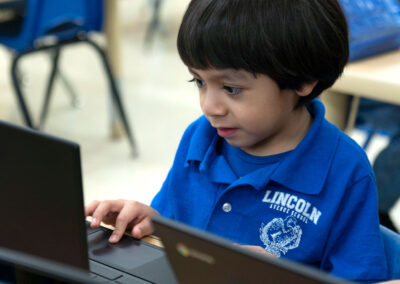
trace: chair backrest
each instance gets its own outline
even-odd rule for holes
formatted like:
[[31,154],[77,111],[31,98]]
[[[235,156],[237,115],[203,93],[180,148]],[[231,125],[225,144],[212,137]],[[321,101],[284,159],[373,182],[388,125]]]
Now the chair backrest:
[[37,21],[37,26],[34,32],[35,36],[35,39],[50,35],[57,36],[60,40],[71,38],[80,31],[84,30],[84,26],[86,19],[86,1],[78,0],[61,0],[56,1],[52,0],[39,0],[38,2],[40,7]]
[[85,0],[87,4],[86,5],[86,14],[87,20],[85,24],[86,30],[89,31],[102,31],[103,27],[104,13],[104,9],[105,1],[101,0]]
[[101,30],[103,21],[103,1],[99,0],[26,0],[25,17],[24,15],[22,26],[19,34],[14,36],[5,36],[0,34],[0,43],[20,52],[34,48],[34,42],[47,36],[52,36],[59,40],[63,40],[75,37],[80,32],[84,32],[97,31]]
[[380,230],[383,238],[385,250],[389,271],[390,279],[400,279],[400,235],[389,229],[381,225]]
[[25,2],[24,15],[21,26],[19,35],[6,35],[0,34],[0,42],[8,47],[18,51],[24,51],[27,47],[29,42],[33,42],[33,37],[32,30],[36,29],[38,11],[39,9],[39,0],[26,0]]
[[360,59],[389,51],[400,47],[400,3],[396,0],[338,0],[342,6],[349,24],[350,36],[350,61]]

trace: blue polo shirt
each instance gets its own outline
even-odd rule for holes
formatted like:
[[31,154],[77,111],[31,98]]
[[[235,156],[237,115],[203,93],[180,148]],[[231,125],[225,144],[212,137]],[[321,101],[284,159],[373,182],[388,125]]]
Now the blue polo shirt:
[[221,151],[222,138],[218,136],[216,131],[203,116],[191,124],[185,132],[178,148],[173,165],[161,189],[150,205],[164,216],[213,233],[241,244],[260,246],[272,254],[318,267],[342,278],[358,281],[375,282],[387,279],[387,266],[379,226],[377,203],[377,192],[373,172],[364,151],[351,139],[324,118],[325,111],[321,102],[316,99],[310,103],[309,110],[314,119],[312,126],[299,145],[272,165],[261,167],[239,178],[232,170]]

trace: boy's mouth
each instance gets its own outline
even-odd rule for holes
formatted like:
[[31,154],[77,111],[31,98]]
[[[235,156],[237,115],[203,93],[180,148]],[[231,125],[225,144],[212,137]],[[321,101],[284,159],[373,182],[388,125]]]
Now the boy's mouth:
[[218,135],[222,137],[229,137],[233,135],[238,129],[239,128],[217,128]]

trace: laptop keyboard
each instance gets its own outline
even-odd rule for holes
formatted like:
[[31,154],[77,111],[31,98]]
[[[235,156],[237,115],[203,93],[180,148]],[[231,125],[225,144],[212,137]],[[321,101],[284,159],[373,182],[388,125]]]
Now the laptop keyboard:
[[102,228],[101,227],[97,228],[91,228],[90,223],[91,222],[85,221],[86,227],[86,231],[88,236],[89,235],[100,230],[102,230]]
[[104,277],[109,280],[115,280],[121,277],[123,274],[117,270],[110,268],[94,261],[90,260],[89,261],[90,272],[91,272]]
[[[89,266],[90,274],[91,278],[97,282],[102,283],[118,283],[123,284],[127,283],[138,284],[146,284],[153,283],[131,275],[125,273],[113,268],[92,260],[89,260]],[[96,228],[94,229],[90,227],[90,223],[86,221],[86,228],[88,236],[96,232],[104,230],[102,227]]]
[[126,283],[141,284],[145,284],[152,283],[141,279],[124,273],[101,264],[91,260],[89,260],[90,271],[91,273],[91,278],[97,281],[107,283]]

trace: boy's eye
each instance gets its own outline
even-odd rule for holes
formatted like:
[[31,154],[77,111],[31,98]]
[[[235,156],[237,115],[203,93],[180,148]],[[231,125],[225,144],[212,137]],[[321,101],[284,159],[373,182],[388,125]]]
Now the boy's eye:
[[205,87],[205,82],[199,79],[195,78],[192,79],[188,81],[191,82],[195,82],[196,86],[199,88],[203,87],[204,85]]
[[236,95],[240,93],[241,91],[241,89],[239,88],[234,87],[230,86],[224,86],[223,89],[225,89],[229,94]]

